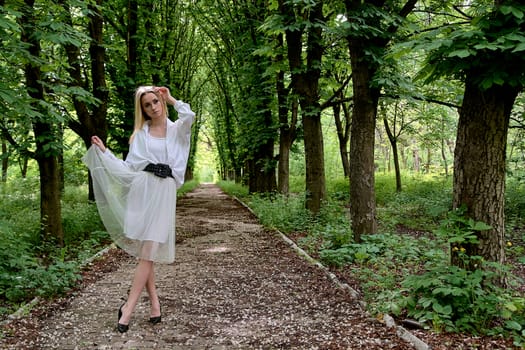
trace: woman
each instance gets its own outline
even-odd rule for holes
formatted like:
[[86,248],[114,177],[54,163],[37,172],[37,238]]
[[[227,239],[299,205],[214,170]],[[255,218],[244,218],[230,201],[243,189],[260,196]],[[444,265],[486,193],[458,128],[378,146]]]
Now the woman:
[[[177,189],[183,184],[190,146],[191,127],[195,115],[188,104],[174,99],[167,87],[140,86],[135,92],[135,122],[134,131],[130,139],[129,153],[124,161],[116,157],[105,146],[98,136],[92,136],[92,145],[82,159],[91,172],[95,197],[100,215],[107,230],[116,244],[130,254],[139,259],[127,301],[118,310],[117,330],[122,333],[128,331],[130,319],[145,286],[151,303],[150,322],[154,324],[161,322],[161,308],[155,285],[154,262],[173,263],[175,256],[175,218]],[[179,117],[175,123],[168,119],[167,104],[174,105]]]

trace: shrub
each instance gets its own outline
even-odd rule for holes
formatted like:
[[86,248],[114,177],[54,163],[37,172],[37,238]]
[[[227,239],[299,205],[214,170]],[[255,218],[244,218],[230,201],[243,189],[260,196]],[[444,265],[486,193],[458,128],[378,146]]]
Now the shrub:
[[[405,309],[408,316],[412,317],[423,323],[430,323],[434,329],[455,332],[467,332],[475,334],[481,334],[500,333],[515,336],[520,343],[525,334],[524,299],[512,294],[510,289],[505,289],[499,286],[499,282],[503,279],[515,284],[517,279],[510,274],[510,268],[499,263],[487,262],[478,256],[468,256],[459,247],[457,252],[464,266],[477,268],[472,270],[461,267],[448,265],[447,261],[431,261],[426,264],[424,273],[411,275],[403,279],[402,286],[405,296],[400,303],[399,310]],[[460,208],[450,213],[448,217],[436,232],[436,237],[447,245],[453,244],[458,247],[466,243],[477,243],[476,231],[488,229],[489,226],[463,216],[464,209]]]

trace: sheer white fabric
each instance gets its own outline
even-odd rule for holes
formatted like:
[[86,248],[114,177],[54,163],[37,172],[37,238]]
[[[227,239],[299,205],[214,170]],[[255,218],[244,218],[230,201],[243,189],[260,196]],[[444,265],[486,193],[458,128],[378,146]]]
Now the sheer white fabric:
[[[103,152],[96,146],[90,146],[82,161],[88,166],[93,180],[94,193],[99,213],[107,231],[117,245],[135,257],[162,263],[172,263],[175,258],[175,238],[176,198],[177,190],[183,183],[189,153],[191,128],[194,116],[188,104],[178,101],[175,106],[180,118],[174,122],[168,121],[166,139],[154,139],[149,134],[149,123],[145,124],[143,129],[135,135],[125,162],[118,158],[110,151]],[[167,163],[172,170],[173,177],[162,178],[142,170],[150,163]]]

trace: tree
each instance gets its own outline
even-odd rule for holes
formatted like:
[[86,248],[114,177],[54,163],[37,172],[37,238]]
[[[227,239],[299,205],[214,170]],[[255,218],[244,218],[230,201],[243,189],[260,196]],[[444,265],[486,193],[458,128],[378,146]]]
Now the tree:
[[392,122],[390,124],[387,112],[383,115],[383,121],[384,125],[389,141],[391,145],[393,158],[394,162],[394,166],[396,178],[396,192],[402,192],[401,171],[399,162],[398,141],[400,136],[406,129],[410,127],[411,121],[406,122],[404,112],[401,107],[399,101],[395,101],[394,104],[394,109],[392,118]]
[[63,231],[61,219],[61,213],[59,171],[59,167],[57,159],[58,152],[61,146],[61,140],[56,139],[58,123],[45,102],[45,96],[43,83],[44,79],[39,61],[41,57],[41,45],[38,32],[38,22],[34,6],[34,0],[25,0],[19,21],[22,29],[21,34],[21,41],[27,44],[29,56],[24,65],[25,84],[28,94],[32,100],[31,105],[34,110],[32,123],[36,149],[33,154],[38,164],[40,176],[40,204],[41,232],[44,240],[51,241],[59,245],[63,245]]
[[[116,0],[104,3],[104,19],[108,24],[105,35],[105,41],[110,43],[106,62],[107,72],[110,78],[113,95],[108,109],[109,137],[109,145],[114,151],[121,152],[125,157],[128,147],[128,142],[133,126],[134,92],[139,85],[167,85],[175,98],[189,102],[196,113],[196,118],[192,128],[192,141],[185,178],[190,180],[193,176],[194,159],[201,120],[202,100],[204,82],[207,78],[200,67],[202,58],[206,51],[191,12],[192,8],[185,1]],[[175,118],[176,112],[170,108],[170,118]]]
[[352,70],[353,90],[353,105],[350,150],[350,206],[351,226],[355,241],[359,243],[362,234],[372,234],[377,232],[375,193],[374,184],[375,180],[374,147],[376,118],[381,86],[373,83],[374,78],[380,66],[380,61],[384,55],[387,47],[402,22],[415,6],[417,0],[409,0],[404,3],[393,1],[377,0],[364,2],[360,0],[344,0],[347,12],[347,39]]
[[[73,92],[72,97],[73,103],[76,113],[76,119],[70,118],[68,125],[74,132],[82,138],[86,147],[89,148],[91,144],[91,136],[97,135],[105,142],[108,134],[107,111],[109,92],[106,84],[105,65],[105,51],[103,43],[103,18],[101,10],[102,0],[97,0],[97,5],[90,5],[82,10],[87,14],[88,21],[85,25],[89,34],[90,71],[85,73],[84,66],[88,66],[82,60],[81,46],[74,43],[65,43],[64,48],[69,64],[67,68],[70,78],[68,85]],[[72,28],[74,19],[67,1],[61,1],[61,6],[64,11],[64,19]],[[89,199],[94,200],[91,178],[89,176]],[[90,87],[91,93],[86,92]]]
[[[215,59],[210,62],[210,68],[214,73],[218,89],[224,97],[220,111],[214,115],[225,120],[215,123],[218,146],[221,162],[236,167],[242,164],[242,180],[247,183],[250,193],[261,192],[271,192],[276,190],[276,161],[274,155],[274,147],[277,136],[277,127],[272,108],[274,104],[274,78],[266,72],[271,64],[271,57],[258,53],[261,47],[267,46],[267,39],[259,29],[268,12],[265,1],[240,1],[232,3],[228,1],[215,1],[210,3],[202,2],[195,12],[195,17],[209,38],[212,53]],[[250,64],[245,64],[248,57]],[[232,170],[236,175],[239,170]],[[226,166],[221,164],[221,169]]]
[[[323,1],[318,1],[311,4],[295,4],[291,1],[279,0],[279,11],[283,19],[291,80],[292,94],[298,99],[302,114],[302,120],[304,139],[306,170],[306,208],[315,214],[320,211],[322,203],[326,196],[326,183],[324,167],[324,161],[323,138],[321,124],[321,110],[319,102],[319,81],[321,74],[321,63],[324,51],[322,33],[325,20],[323,12]],[[303,42],[303,35],[306,35],[306,43]],[[305,51],[307,56],[302,56]]]
[[[339,146],[339,151],[342,163],[343,170],[345,179],[350,177],[350,169],[348,145],[350,140],[351,118],[351,112],[348,103],[344,101],[344,94],[342,89],[334,91],[334,96],[339,100],[333,103],[333,112]],[[341,110],[343,113],[343,118],[341,118]],[[346,84],[341,85],[346,87]]]
[[[279,128],[279,134],[278,179],[278,192],[287,195],[289,194],[289,175],[290,171],[289,167],[291,147],[297,137],[298,111],[298,102],[296,98],[289,102],[290,97],[290,89],[285,78],[286,69],[283,67],[276,72],[276,84],[277,104]],[[277,50],[276,62],[281,65],[285,62],[284,53],[284,35],[280,33],[277,36],[277,47],[274,49]]]
[[0,76],[4,77],[0,81],[0,133],[4,150],[2,158],[2,176],[7,176],[9,164],[18,160],[23,178],[26,176],[28,159],[32,155],[28,152],[31,142],[30,138],[31,126],[30,121],[25,116],[34,115],[34,110],[30,107],[25,86],[19,82],[23,80],[23,58],[28,56],[27,47],[20,39],[21,35],[21,28],[17,20],[18,13],[17,7],[7,6],[2,2],[0,22],[0,42],[3,52],[9,53],[2,56],[0,62]]
[[[429,81],[436,77],[445,75],[462,79],[465,84],[463,99],[459,114],[454,162],[453,208],[466,207],[465,215],[469,218],[490,225],[490,229],[477,232],[477,241],[465,242],[462,246],[469,257],[477,256],[490,261],[505,262],[504,243],[505,224],[504,207],[507,133],[512,109],[518,93],[523,90],[525,79],[525,7],[520,1],[504,1],[496,0],[493,6],[486,7],[480,0],[467,9],[474,14],[461,13],[468,25],[456,25],[453,32],[448,27],[438,33],[439,40],[435,49],[430,51],[427,69],[421,73],[427,75]],[[452,264],[465,265],[458,254],[452,254]],[[473,263],[467,266],[473,268]]]

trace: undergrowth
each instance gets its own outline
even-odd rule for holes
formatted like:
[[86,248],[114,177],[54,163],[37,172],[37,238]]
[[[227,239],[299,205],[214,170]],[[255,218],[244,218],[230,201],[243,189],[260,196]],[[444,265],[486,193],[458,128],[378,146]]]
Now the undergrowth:
[[41,239],[39,227],[40,222],[39,203],[40,199],[33,189],[38,187],[38,179],[27,178],[20,181],[5,183],[0,186],[2,201],[0,207],[0,316],[8,313],[37,296],[46,298],[62,294],[72,287],[80,278],[80,263],[108,243],[108,237],[99,219],[95,206],[87,201],[87,192],[77,187],[66,187],[62,202],[62,213],[64,237],[64,247],[59,247]]

